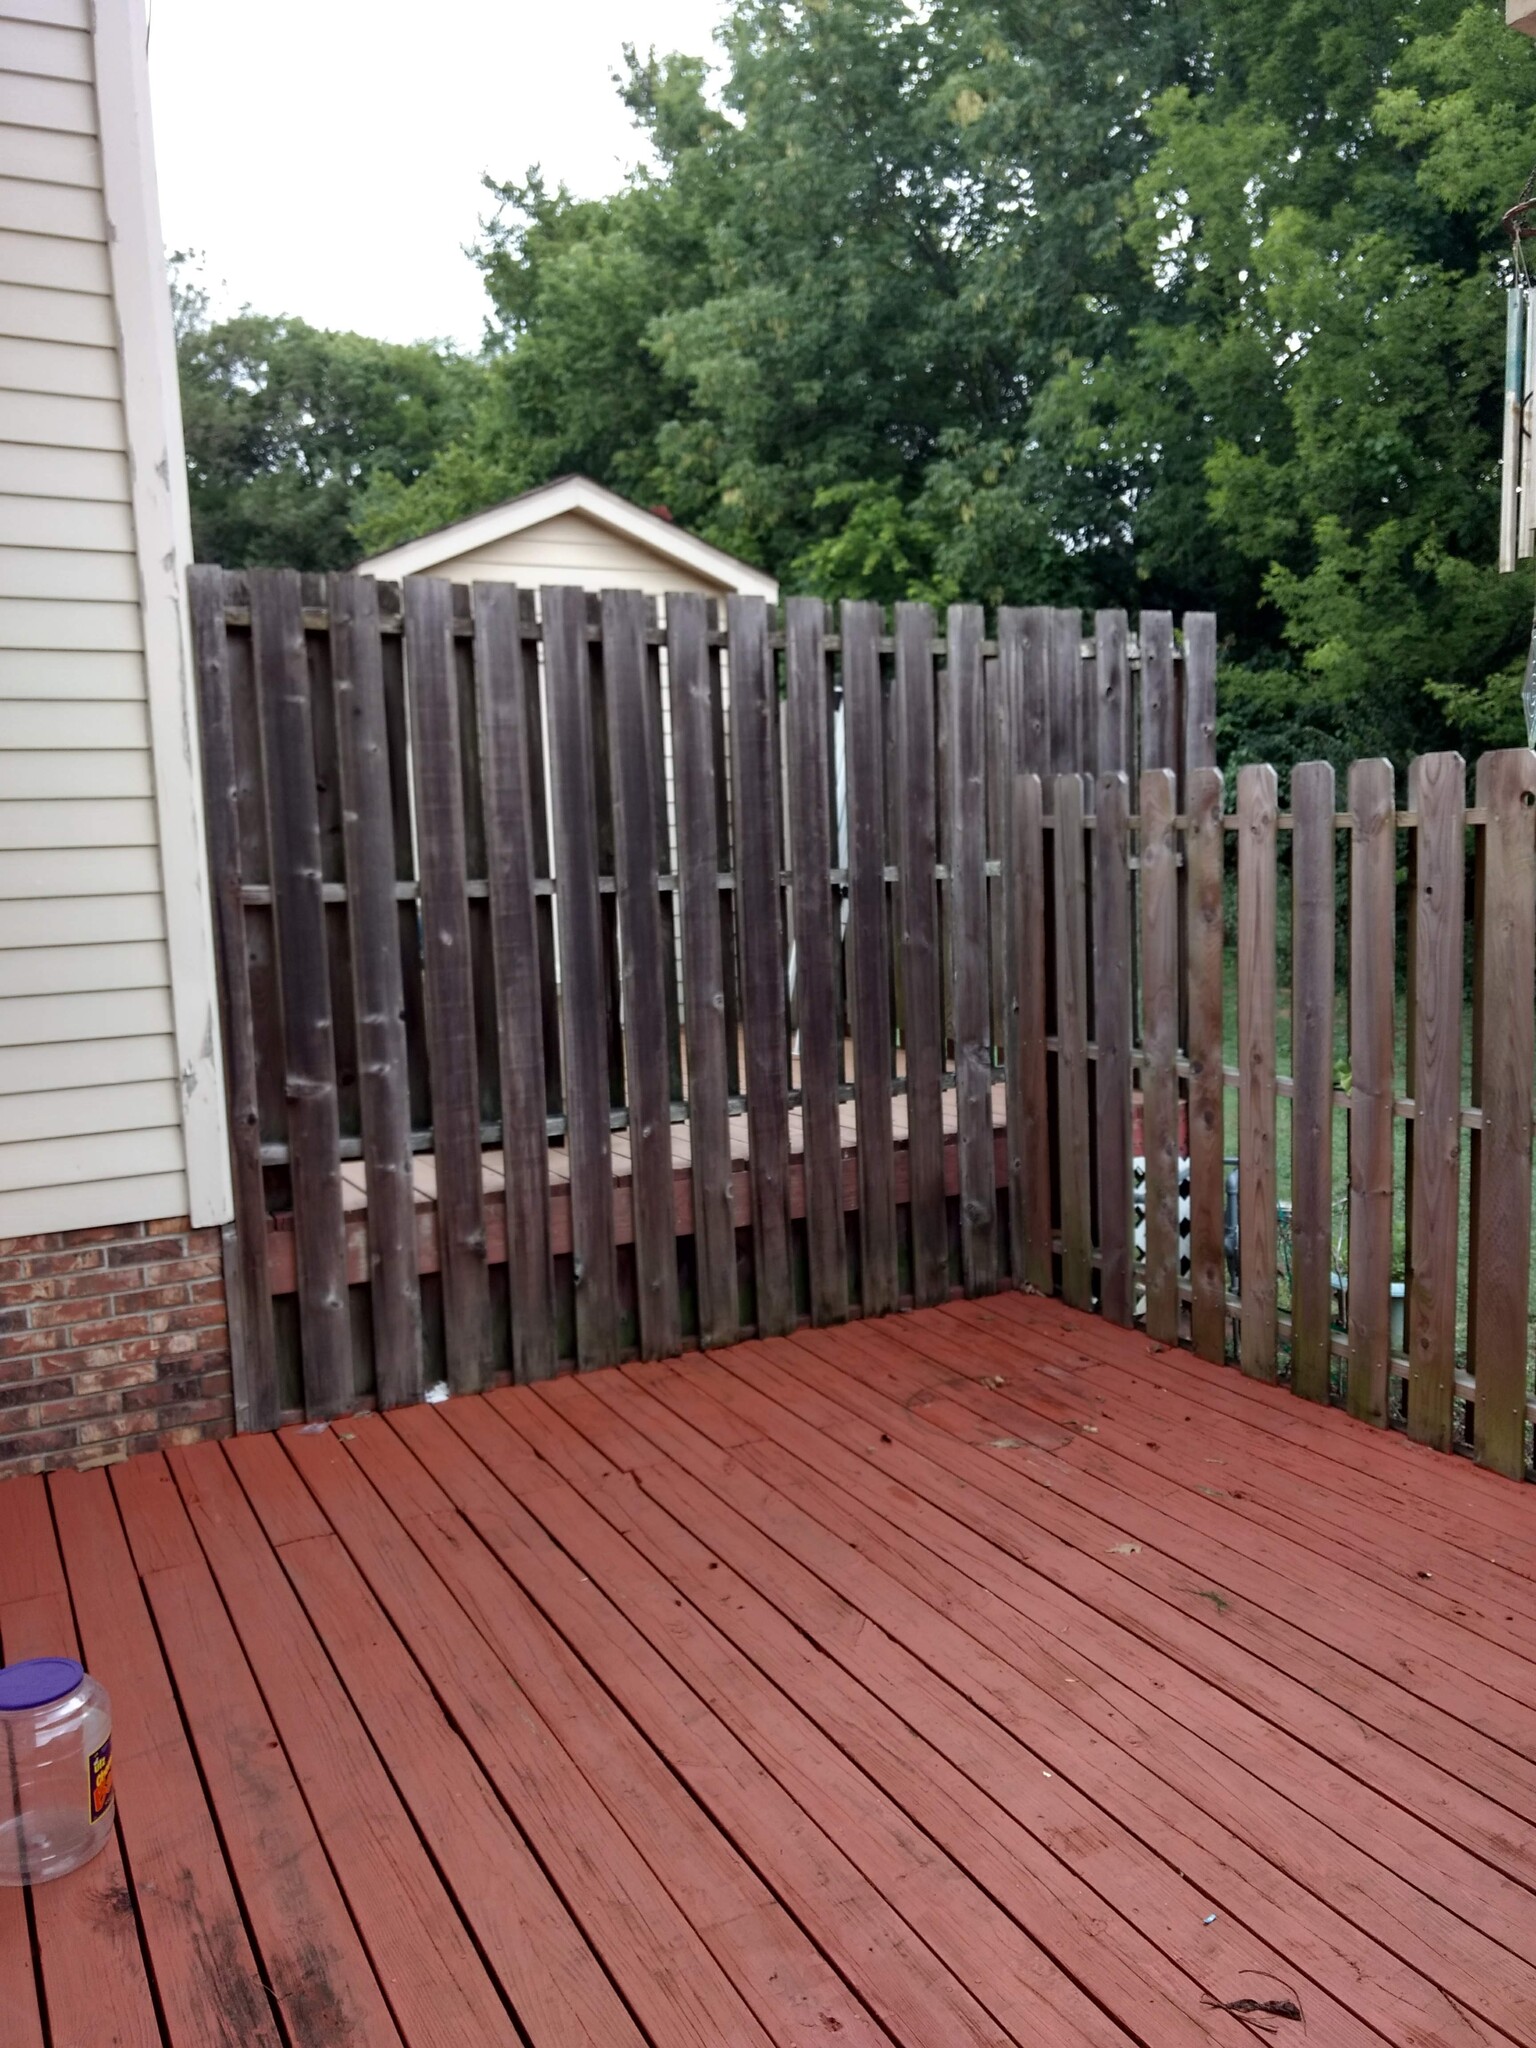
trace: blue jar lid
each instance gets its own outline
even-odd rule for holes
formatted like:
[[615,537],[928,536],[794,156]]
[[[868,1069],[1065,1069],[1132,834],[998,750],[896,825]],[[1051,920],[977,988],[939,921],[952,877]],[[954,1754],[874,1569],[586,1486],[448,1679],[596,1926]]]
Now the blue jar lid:
[[83,1667],[78,1661],[59,1657],[45,1657],[26,1660],[0,1668],[0,1712],[38,1708],[65,1697],[79,1686],[84,1676]]

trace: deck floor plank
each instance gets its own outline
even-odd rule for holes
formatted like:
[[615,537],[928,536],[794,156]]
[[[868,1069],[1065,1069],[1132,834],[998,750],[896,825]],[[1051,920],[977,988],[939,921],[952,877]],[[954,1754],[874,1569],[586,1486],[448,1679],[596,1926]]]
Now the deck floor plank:
[[[1187,1803],[1181,1813],[1135,1760],[1106,1752],[1064,1723],[1059,1708],[1090,1704],[1093,1674],[1074,1664],[1044,1697],[1038,1652],[1021,1660],[1007,1637],[965,1624],[970,1641],[935,1642],[930,1606],[937,1590],[954,1615],[976,1600],[960,1573],[934,1573],[931,1560],[915,1598],[904,1601],[887,1583],[892,1525],[865,1527],[845,1511],[844,1493],[797,1475],[783,1454],[765,1440],[738,1445],[730,1461],[694,1449],[693,1461],[721,1481],[721,1500],[803,1546],[821,1570],[877,1627],[881,1623],[939,1673],[965,1673],[952,1681],[980,1708],[1010,1728],[1060,1780],[1086,1782],[1104,1814],[1131,1817],[1144,1829],[1148,1814],[1172,1815],[1178,1827],[1154,1829],[1148,1839],[1178,1872],[1202,1871],[1212,1900],[1258,1927],[1287,1924],[1290,1956],[1310,1965],[1320,1986],[1332,1979],[1345,2000],[1359,1995],[1361,1944],[1299,1884],[1283,1885],[1253,1857],[1244,1859],[1229,1835],[1204,1823]],[[1397,1886],[1382,1925],[1392,1931],[1404,1919],[1416,1943],[1424,1939],[1423,1921],[1452,1953],[1473,1952],[1463,1988],[1478,1996],[1481,1970],[1504,1976],[1504,1989],[1536,1986],[1536,1979],[1487,1943],[1472,1942],[1443,1915],[1412,1913],[1417,1902],[1406,1887]],[[1378,1958],[1361,2024],[1376,2026],[1395,2003],[1409,2039],[1436,1999],[1412,1970],[1387,1971]],[[1448,1999],[1440,1998],[1437,2024],[1445,2040],[1479,2039]],[[718,1382],[699,1375],[686,1400],[702,1431]],[[1360,1871],[1342,1871],[1325,1837],[1317,1892],[1347,1876],[1358,1885]],[[1121,1912],[1157,1906],[1157,1886],[1142,1882],[1119,1898]],[[925,1733],[951,1759],[958,1754],[954,1716]],[[1184,1915],[1155,1920],[1178,1936],[1201,1927],[1203,1915],[1186,1908]],[[905,1697],[887,1669],[878,1669],[868,1682],[893,1701]],[[742,1466],[771,1475],[772,1491],[757,1494],[744,1487]],[[694,1370],[686,1368],[664,1376],[669,1406]],[[839,1634],[868,1659],[868,1633],[845,1628]],[[772,1574],[758,1570],[759,1581],[782,1589],[788,1578],[782,1567]],[[1058,1820],[1053,1837],[1076,1847],[1075,1834]],[[1136,1871],[1136,1853],[1121,1846],[1125,1877]],[[994,1788],[1001,1780],[993,1758],[982,1781]],[[848,1545],[834,1560],[826,1546],[830,1537]],[[795,1624],[810,1630],[814,1616],[796,1611]],[[1211,1944],[1227,1947],[1227,1930]],[[1062,1653],[1052,1644],[1052,1664]]]
[[1252,2030],[1209,2000],[1295,1996],[1313,2048],[1499,2048],[1536,2037],[1536,1497],[1504,1480],[1034,1295],[1005,1295],[128,1462],[112,1471],[0,1482],[0,1653],[84,1653],[115,1695],[120,1840],[73,1877],[0,1899],[0,2039],[13,2048],[397,2048],[980,2048],[1240,2048]]

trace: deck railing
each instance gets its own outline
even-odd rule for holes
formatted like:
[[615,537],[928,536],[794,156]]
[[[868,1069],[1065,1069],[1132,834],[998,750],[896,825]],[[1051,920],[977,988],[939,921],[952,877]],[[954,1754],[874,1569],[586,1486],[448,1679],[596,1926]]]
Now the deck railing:
[[1536,969],[1536,755],[1485,756],[1471,806],[1459,757],[1353,766],[1341,808],[1327,764],[1295,768],[1283,812],[1273,769],[1242,768],[1231,815],[1214,761],[1214,620],[1105,614],[1003,609],[988,640],[980,607],[927,608],[789,601],[781,628],[759,600],[668,599],[549,590],[198,570],[193,583],[239,1204],[231,1268],[243,1422],[415,1399],[437,1378],[457,1390],[785,1329],[1024,1283],[1200,1351],[1517,1475],[1528,1465],[1532,1064]]

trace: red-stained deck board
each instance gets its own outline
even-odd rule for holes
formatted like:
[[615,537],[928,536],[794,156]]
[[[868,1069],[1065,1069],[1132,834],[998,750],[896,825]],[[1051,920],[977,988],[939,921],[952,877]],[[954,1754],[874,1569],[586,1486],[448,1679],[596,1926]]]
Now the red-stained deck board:
[[[1368,2023],[1392,2006],[1417,2024],[1433,1997],[1413,1969],[1388,1968],[1379,1956],[1369,1983],[1370,2010],[1360,2004],[1360,1940],[1320,1901],[1347,1886],[1400,1962],[1413,1963],[1430,1942],[1436,1949],[1436,1984],[1473,2004],[1487,2001],[1489,1972],[1504,1996],[1529,1999],[1536,1975],[1378,1869],[1328,1839],[1310,1849],[1279,1807],[1279,1843],[1269,1838],[1270,1869],[1260,1854],[1248,1855],[1195,1804],[1214,1768],[1233,1812],[1243,1812],[1242,1778],[1206,1753],[1195,1772],[1183,1773],[1158,1751],[1156,1722],[1127,1701],[1104,1722],[1100,1679],[1067,1645],[1056,1644],[1044,1670],[1037,1649],[1008,1631],[1006,1613],[929,1554],[917,1575],[896,1569],[897,1524],[865,1521],[847,1510],[847,1492],[801,1472],[766,1435],[754,1444],[740,1441],[743,1415],[773,1412],[734,1400],[723,1420],[711,1412],[720,1383],[686,1369],[646,1379],[668,1406],[686,1406],[701,1426],[688,1456],[700,1471],[713,1473],[722,1499],[787,1542],[804,1544],[821,1573],[995,1719],[1029,1744],[1039,1764],[1074,1782],[1106,1812],[1120,1817],[1175,1868],[1208,1887],[1211,1901],[1278,1943],[1293,1960],[1306,1957],[1320,1988],[1328,1988]],[[1136,1729],[1130,1756],[1074,1730],[1074,1714],[1106,1733],[1126,1732],[1128,1712]],[[935,1642],[931,1606],[937,1595],[970,1638]],[[910,1691],[883,1668],[871,1682],[882,1696],[904,1706]],[[1465,2038],[1465,2023],[1443,1997],[1437,2023],[1446,2039]],[[706,1426],[714,1438],[736,1437],[734,1458],[723,1462],[697,1441]],[[941,1738],[944,1755],[957,1757],[964,1732],[951,1712]],[[869,1658],[868,1634],[842,1626],[837,1640]],[[646,1428],[682,1447],[678,1429],[647,1414]],[[1135,1886],[1131,1913],[1156,1902],[1155,1887]],[[911,1499],[901,1504],[903,1525],[921,1524],[924,1511]],[[742,1465],[770,1477],[764,1490],[744,1486]],[[993,1791],[1001,1780],[991,1757],[978,1781]],[[1057,1825],[1050,1839],[1076,1847],[1082,1837]],[[814,1455],[818,1432],[800,1429],[801,1447]],[[796,1626],[813,1627],[810,1614],[791,1609]],[[1183,1930],[1185,1922],[1154,1917],[1153,1924]],[[918,1596],[904,1602],[892,1579]],[[850,1546],[829,1554],[829,1536]],[[1121,1852],[1128,1877],[1136,1858]]]
[[86,1869],[28,1894],[0,1891],[0,2040],[6,2048],[674,2048],[951,2048],[1241,2047],[1251,2029],[1210,2000],[1295,1997],[1306,2020],[1268,2023],[1311,2048],[1499,2048],[1536,2037],[1536,1507],[1530,1492],[1037,1296],[1009,1295],[130,1462],[106,1472],[0,1482],[0,1653],[82,1651],[115,1696],[120,1836]]

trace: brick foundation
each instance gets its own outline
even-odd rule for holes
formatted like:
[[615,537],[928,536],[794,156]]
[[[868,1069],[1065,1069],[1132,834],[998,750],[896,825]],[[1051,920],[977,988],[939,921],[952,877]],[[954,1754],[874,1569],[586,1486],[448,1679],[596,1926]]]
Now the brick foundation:
[[0,1240],[0,1476],[111,1462],[136,1451],[227,1435],[233,1426],[229,1348],[219,1230],[192,1228],[181,1218]]

